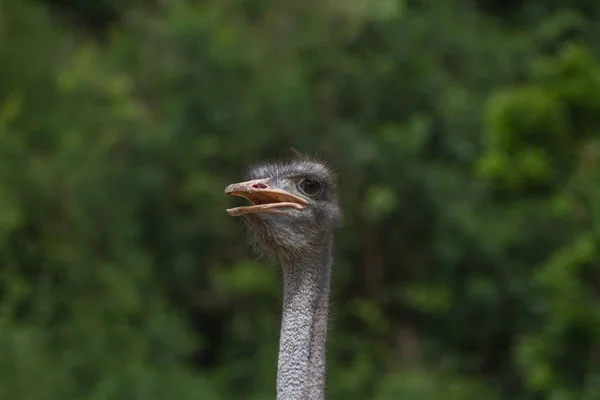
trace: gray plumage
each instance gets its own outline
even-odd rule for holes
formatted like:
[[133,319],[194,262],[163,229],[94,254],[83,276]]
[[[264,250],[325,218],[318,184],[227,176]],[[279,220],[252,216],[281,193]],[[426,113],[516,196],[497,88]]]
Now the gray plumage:
[[[266,186],[306,199],[309,203],[302,209],[284,208],[284,213],[276,214],[250,213],[243,216],[252,234],[253,241],[262,252],[282,266],[284,293],[277,376],[277,400],[324,400],[325,382],[326,345],[330,282],[333,257],[334,237],[340,223],[340,211],[336,194],[336,177],[325,164],[304,157],[288,163],[266,163],[250,168],[247,175],[247,181],[260,182]],[[319,189],[317,193],[308,194],[301,188]]]

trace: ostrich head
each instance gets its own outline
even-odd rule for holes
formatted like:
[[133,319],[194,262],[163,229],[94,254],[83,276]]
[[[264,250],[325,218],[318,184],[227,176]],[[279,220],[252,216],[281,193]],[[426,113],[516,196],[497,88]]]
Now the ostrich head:
[[267,255],[281,262],[288,262],[299,257],[309,257],[322,251],[324,246],[331,246],[330,239],[340,222],[340,212],[335,191],[336,187],[335,176],[325,164],[305,158],[286,163],[265,163],[250,168],[244,182],[230,185],[225,189],[225,193],[243,197],[249,200],[253,205],[228,209],[230,215],[243,217],[252,232],[257,243]]

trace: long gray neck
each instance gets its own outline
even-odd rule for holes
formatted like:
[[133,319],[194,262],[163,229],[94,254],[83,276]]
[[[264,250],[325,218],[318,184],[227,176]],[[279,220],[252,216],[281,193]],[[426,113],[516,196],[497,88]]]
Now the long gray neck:
[[301,259],[283,264],[284,288],[283,310],[279,351],[277,382],[277,400],[324,400],[327,325],[332,257],[332,243],[325,243],[323,253],[310,258]]

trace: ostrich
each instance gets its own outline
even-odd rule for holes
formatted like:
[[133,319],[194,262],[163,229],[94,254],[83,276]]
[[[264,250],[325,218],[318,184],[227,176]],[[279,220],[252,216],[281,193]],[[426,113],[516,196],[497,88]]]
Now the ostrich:
[[229,185],[225,190],[226,194],[244,197],[254,204],[225,210],[230,215],[243,217],[252,234],[257,249],[281,265],[283,272],[283,305],[277,373],[277,400],[324,400],[325,382],[325,356],[330,281],[335,233],[340,223],[340,209],[337,201],[335,176],[329,168],[322,163],[306,158],[300,158],[288,163],[265,163],[250,169],[245,182]]

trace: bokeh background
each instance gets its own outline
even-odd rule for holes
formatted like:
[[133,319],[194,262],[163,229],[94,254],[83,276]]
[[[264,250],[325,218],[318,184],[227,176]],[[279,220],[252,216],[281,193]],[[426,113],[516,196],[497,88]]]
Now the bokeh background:
[[223,210],[239,202],[222,194],[226,185],[239,180],[246,164],[267,159],[293,157],[294,150],[326,159],[339,173],[344,218],[335,265],[328,356],[328,399],[393,400],[600,399],[600,166],[600,3],[586,0],[436,0],[230,0],[208,1],[176,0],[1,0],[0,5],[0,400],[265,400],[274,398],[281,299],[280,270],[251,254],[242,224]]

